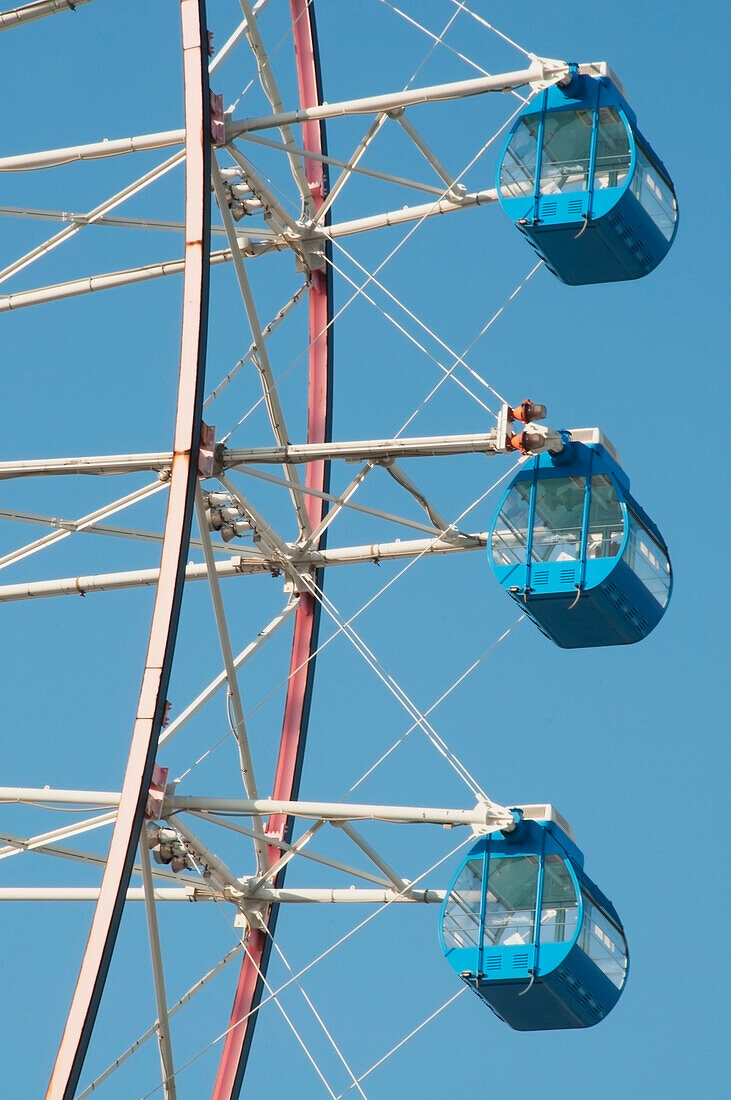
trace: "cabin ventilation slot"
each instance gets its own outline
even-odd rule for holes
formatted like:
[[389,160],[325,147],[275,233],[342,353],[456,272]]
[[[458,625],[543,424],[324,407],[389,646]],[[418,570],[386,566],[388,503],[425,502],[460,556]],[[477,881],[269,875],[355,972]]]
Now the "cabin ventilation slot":
[[564,984],[566,985],[572,993],[581,987],[578,982],[566,968],[562,967],[556,973],[557,978]]
[[554,201],[544,202],[541,207],[541,214],[544,216],[555,216],[557,212],[557,203],[554,199]]
[[523,969],[527,968],[529,959],[528,953],[514,956],[513,963],[513,969]]
[[502,957],[498,955],[494,956],[487,956],[485,960],[485,971],[494,971],[502,969]]
[[576,572],[575,567],[560,570],[559,576],[560,582],[565,583],[571,582],[575,580]]
[[568,204],[567,210],[569,214],[579,214],[582,212],[583,200],[579,199],[580,200],[571,200]]
[[548,569],[542,569],[540,570],[533,570],[531,578],[534,584],[546,584],[548,581]]

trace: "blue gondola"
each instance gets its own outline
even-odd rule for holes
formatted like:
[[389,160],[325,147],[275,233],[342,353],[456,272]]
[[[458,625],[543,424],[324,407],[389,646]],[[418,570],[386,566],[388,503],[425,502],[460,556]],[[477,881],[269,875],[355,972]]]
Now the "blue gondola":
[[613,905],[583,871],[583,855],[570,836],[570,829],[551,806],[524,807],[516,816],[526,815],[511,833],[499,833],[481,838],[470,851],[452,881],[441,910],[440,942],[447,961],[466,983],[514,1030],[527,1031],[589,1027],[601,1021],[615,1005],[627,981],[628,953],[622,925]]
[[[590,76],[572,66],[572,79],[564,86],[554,84],[528,105],[512,129],[498,167],[497,186],[500,203],[552,271],[563,283],[578,285],[640,278],[654,269],[667,254],[677,231],[678,211],[674,188],[667,170],[637,128],[636,116],[609,75]],[[608,73],[606,66],[581,67]]]
[[657,624],[667,608],[673,586],[667,547],[658,529],[630,493],[630,483],[609,440],[596,428],[563,433],[567,443],[559,454],[543,453],[524,464],[504,495],[492,524],[488,548],[489,561],[499,582],[544,633],[563,649],[635,643],[645,637]]

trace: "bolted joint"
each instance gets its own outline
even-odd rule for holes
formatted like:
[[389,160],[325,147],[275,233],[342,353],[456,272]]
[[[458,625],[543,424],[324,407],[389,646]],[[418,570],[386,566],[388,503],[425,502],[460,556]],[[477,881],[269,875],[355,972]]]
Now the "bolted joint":
[[308,273],[316,271],[325,271],[327,266],[324,245],[324,240],[321,236],[301,237],[295,237],[285,232],[284,238],[295,253],[295,268],[297,272]]
[[254,899],[249,901],[240,897],[237,901],[238,911],[234,919],[234,927],[243,929],[243,939],[248,942],[251,931],[256,930],[266,931],[269,905],[262,900]]

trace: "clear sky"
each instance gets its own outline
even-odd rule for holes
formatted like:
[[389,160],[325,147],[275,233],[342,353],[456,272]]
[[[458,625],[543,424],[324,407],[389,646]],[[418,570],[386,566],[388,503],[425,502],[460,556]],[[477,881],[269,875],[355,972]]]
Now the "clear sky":
[[[476,0],[464,5],[518,44],[513,47],[448,0],[316,0],[326,101],[524,68],[527,52],[568,61],[607,61],[622,82],[639,124],[673,177],[681,209],[678,239],[660,268],[640,281],[572,289],[539,269],[485,333],[485,326],[529,275],[535,256],[503,213],[493,206],[345,239],[335,248],[335,440],[362,439],[412,435],[490,431],[499,399],[462,369],[426,401],[456,352],[507,401],[545,401],[552,427],[601,426],[619,450],[634,493],[666,536],[676,586],[667,615],[652,635],[637,646],[563,652],[517,615],[480,552],[415,563],[331,569],[325,590],[384,668],[423,713],[479,661],[430,716],[435,728],[489,796],[502,804],[552,802],[572,824],[590,875],[612,899],[624,921],[631,952],[629,985],[612,1015],[586,1032],[513,1033],[466,991],[361,1083],[362,1094],[377,1099],[541,1092],[550,1099],[720,1096],[727,1081],[728,960],[725,943],[728,740],[728,610],[721,552],[729,540],[725,461],[728,157],[718,132],[729,15],[723,3],[497,4]],[[0,461],[169,450],[178,355],[181,282],[173,276],[2,314],[3,414]],[[120,788],[153,602],[150,589],[2,604],[2,785],[105,790]],[[1,156],[182,127],[178,4],[97,0],[72,12],[0,34],[5,103]],[[336,1053],[294,983],[279,1000],[328,1084],[324,1084],[274,1002],[261,1010],[246,1088],[271,1098],[340,1096],[358,1078],[461,989],[437,945],[438,906],[391,906],[304,973],[301,982],[343,1058]],[[474,795],[418,729],[372,772],[368,769],[413,726],[403,707],[341,633],[320,655],[301,797],[338,800],[367,773],[354,798],[375,803],[470,807]],[[44,1094],[92,914],[88,903],[4,903],[0,909],[2,1094],[32,1100]],[[59,223],[9,210],[87,212],[174,153],[174,149],[36,172],[0,173],[1,269],[59,231]],[[180,232],[109,226],[88,228],[6,279],[0,295],[181,257]],[[83,1081],[88,1084],[156,1018],[142,904],[128,906]],[[520,104],[512,95],[415,108],[408,117],[470,191],[492,187],[501,137],[480,152]],[[149,474],[119,478],[36,478],[2,482],[0,558],[53,529],[17,520],[17,512],[76,520],[150,482]],[[173,1003],[238,942],[229,909],[204,903],[160,906],[168,998]],[[220,696],[159,754],[182,793],[240,796],[242,784]],[[485,491],[510,471],[510,459],[474,457],[406,462],[403,466],[445,517],[471,532],[487,530],[499,497]],[[174,1018],[179,1097],[195,1100],[210,1093],[238,966],[235,960]],[[155,542],[77,534],[2,567],[1,585],[155,566]],[[285,627],[240,677],[261,794],[270,793],[290,642]],[[269,980],[276,989],[374,912],[356,905],[300,905],[281,912]],[[221,668],[207,585],[187,589],[170,695],[174,719]],[[383,826],[362,830],[403,876],[443,889],[457,866],[461,831]],[[213,268],[207,393],[237,364],[252,339],[229,264]],[[298,307],[271,339],[270,354],[293,441],[304,439],[306,307]],[[250,362],[204,415],[233,448],[271,441]],[[234,650],[241,650],[285,605],[281,578],[241,577],[223,584]],[[95,885],[99,867],[36,854],[9,857],[0,840],[0,886]],[[347,185],[333,213],[336,222],[427,201],[428,196],[362,175]],[[240,44],[211,79],[237,118],[266,112],[250,51]],[[261,320],[270,320],[302,282],[289,254],[247,263]],[[391,120],[362,160],[363,167],[436,184],[435,176]],[[260,22],[286,107],[297,105],[287,3],[270,0]],[[109,216],[180,222],[182,174],[179,166]],[[154,1040],[93,1095],[128,1100],[161,1095]],[[419,537],[418,531],[355,513],[332,525],[331,547]],[[65,826],[82,815],[2,805],[0,835],[34,836]],[[424,514],[381,469],[356,494],[358,503],[421,522]],[[287,540],[297,536],[285,493],[264,481],[241,476],[236,483]],[[244,150],[295,216],[293,179],[277,153],[249,143]],[[239,877],[253,871],[250,843],[242,836],[193,822]],[[108,526],[160,530],[164,493],[104,520]],[[288,869],[289,886],[347,886],[353,880],[305,861]],[[347,160],[369,124],[356,118],[329,125],[330,153]],[[311,850],[363,869],[365,861],[340,833],[325,827]],[[209,21],[219,50],[240,18],[236,0],[209,0]],[[110,833],[106,827],[62,841],[66,848],[102,854]],[[333,468],[333,488],[343,490],[359,467]],[[323,612],[322,641],[336,632]],[[378,268],[365,296],[353,292]]]

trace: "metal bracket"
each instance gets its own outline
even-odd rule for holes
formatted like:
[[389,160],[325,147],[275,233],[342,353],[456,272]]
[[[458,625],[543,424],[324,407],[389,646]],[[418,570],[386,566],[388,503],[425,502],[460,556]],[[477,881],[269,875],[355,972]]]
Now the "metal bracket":
[[292,249],[295,255],[295,271],[304,273],[326,270],[326,260],[324,246],[325,239],[322,235],[297,237],[292,233],[285,231],[283,238]]
[[169,770],[155,763],[153,766],[152,776],[146,804],[145,814],[145,818],[151,820],[158,820],[162,815],[164,797]]
[[558,80],[569,75],[570,69],[567,62],[556,59],[545,58],[530,54],[533,64],[541,65],[541,77],[530,81],[529,85],[535,94],[543,90],[554,85]]

